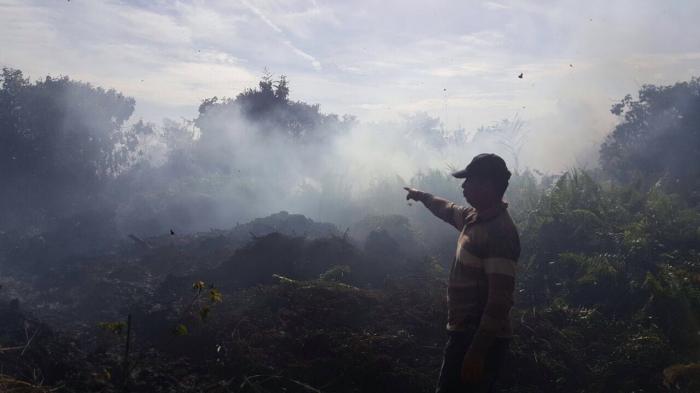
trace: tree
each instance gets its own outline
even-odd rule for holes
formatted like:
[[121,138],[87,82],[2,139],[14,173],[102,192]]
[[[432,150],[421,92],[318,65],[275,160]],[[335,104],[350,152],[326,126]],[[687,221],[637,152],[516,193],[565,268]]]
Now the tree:
[[431,116],[425,112],[418,112],[410,115],[404,116],[406,131],[406,136],[419,143],[433,148],[440,149],[445,147],[448,140],[446,132],[442,123],[439,118]]
[[4,68],[2,72],[2,85],[0,89],[0,176],[3,186],[0,190],[1,205],[14,207],[0,211],[2,226],[31,225],[97,205],[100,191],[107,181],[123,171],[134,159],[133,153],[138,149],[138,132],[147,129],[142,125],[132,129],[124,125],[134,110],[134,100],[114,90],[107,90],[63,77],[56,78],[48,77],[32,84],[19,70]]
[[203,100],[199,110],[200,114],[194,124],[201,129],[203,144],[210,138],[217,138],[223,133],[230,132],[233,125],[240,125],[241,116],[252,124],[265,136],[279,136],[286,137],[297,143],[312,143],[325,141],[329,137],[348,128],[354,121],[353,117],[321,113],[319,105],[289,100],[289,81],[283,74],[276,82],[267,70],[258,84],[258,88],[250,88],[237,95],[235,99],[219,99],[215,97]]
[[600,150],[600,163],[605,172],[611,174],[615,179],[628,183],[636,180],[646,189],[659,182],[674,192],[678,192],[696,203],[700,202],[700,164],[696,158],[700,156],[700,79],[694,77],[691,81],[677,83],[671,86],[644,85],[640,90],[636,100],[629,94],[611,108],[611,112],[619,117],[621,121],[603,143]]
[[286,101],[288,97],[289,91],[288,82],[285,75],[281,75],[275,86],[275,97],[279,100]]

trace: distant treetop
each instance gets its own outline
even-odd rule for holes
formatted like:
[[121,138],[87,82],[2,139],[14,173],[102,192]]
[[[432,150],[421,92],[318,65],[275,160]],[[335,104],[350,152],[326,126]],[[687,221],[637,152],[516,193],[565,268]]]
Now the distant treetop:
[[611,108],[611,112],[619,117],[621,121],[603,143],[600,150],[600,160],[602,168],[618,180],[625,182],[637,181],[647,186],[660,182],[674,190],[700,203],[700,160],[700,79],[694,78],[687,82],[682,82],[669,86],[644,85],[640,90],[636,100],[629,94]]
[[214,97],[203,100],[199,108],[199,115],[195,123],[202,131],[203,137],[214,128],[219,128],[231,122],[222,121],[229,117],[232,121],[236,116],[241,115],[247,120],[258,126],[259,130],[266,134],[273,134],[290,137],[295,140],[306,142],[317,142],[325,140],[333,134],[347,130],[355,121],[354,117],[346,115],[341,117],[335,114],[327,114],[321,113],[318,104],[308,104],[302,101],[293,101],[289,99],[290,90],[288,78],[283,74],[275,81],[270,73],[266,72],[259,82],[257,88],[249,88],[237,95],[235,99]]

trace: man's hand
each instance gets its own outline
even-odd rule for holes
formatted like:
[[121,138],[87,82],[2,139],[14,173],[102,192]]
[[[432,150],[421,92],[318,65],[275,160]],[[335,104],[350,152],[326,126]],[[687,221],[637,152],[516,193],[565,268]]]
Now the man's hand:
[[476,355],[471,355],[467,354],[464,358],[461,371],[461,378],[463,383],[477,383],[483,378],[484,370],[484,361],[483,357]]
[[425,193],[416,189],[408,187],[402,187],[408,192],[406,196],[406,200],[410,200],[421,201],[422,197],[426,194]]

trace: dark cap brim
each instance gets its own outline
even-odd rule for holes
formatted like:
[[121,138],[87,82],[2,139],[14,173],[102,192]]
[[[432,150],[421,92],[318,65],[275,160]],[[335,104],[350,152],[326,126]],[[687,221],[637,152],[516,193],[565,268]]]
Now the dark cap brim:
[[467,176],[467,170],[466,168],[459,171],[453,172],[452,175],[453,177],[458,178],[466,178]]

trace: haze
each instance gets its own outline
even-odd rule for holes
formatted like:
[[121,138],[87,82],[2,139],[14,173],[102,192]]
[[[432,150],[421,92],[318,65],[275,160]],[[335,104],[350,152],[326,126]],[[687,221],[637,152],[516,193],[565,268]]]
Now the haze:
[[[254,85],[266,66],[274,75],[286,74],[291,82],[292,98],[321,105],[322,111],[354,115],[364,122],[401,120],[401,116],[422,111],[439,118],[447,128],[463,127],[468,131],[517,115],[531,131],[532,143],[523,153],[526,164],[553,171],[596,162],[597,146],[615,121],[608,111],[611,104],[646,83],[668,84],[697,75],[700,67],[700,32],[696,20],[700,4],[693,2],[616,1],[612,5],[602,1],[523,2],[519,1],[487,2],[455,1],[430,4],[421,2],[213,1],[4,1],[0,2],[1,59],[4,65],[20,69],[31,78],[62,75],[119,91],[137,100],[135,118],[158,122],[163,118],[193,118],[202,99],[213,96],[233,96]],[[553,157],[542,154],[553,149],[563,154]]]

